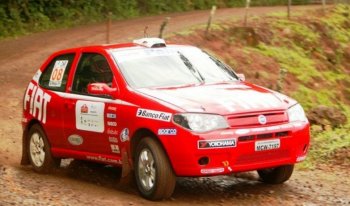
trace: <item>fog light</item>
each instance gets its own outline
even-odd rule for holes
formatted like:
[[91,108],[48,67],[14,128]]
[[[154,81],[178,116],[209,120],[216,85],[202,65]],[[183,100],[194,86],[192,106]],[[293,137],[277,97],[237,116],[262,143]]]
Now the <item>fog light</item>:
[[206,165],[209,163],[209,158],[207,157],[201,157],[198,161],[199,165],[203,165],[201,166]]

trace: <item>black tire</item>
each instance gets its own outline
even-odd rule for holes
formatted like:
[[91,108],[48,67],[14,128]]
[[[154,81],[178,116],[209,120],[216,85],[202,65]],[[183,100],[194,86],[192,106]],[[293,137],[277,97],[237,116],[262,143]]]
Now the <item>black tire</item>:
[[[28,155],[30,162],[33,167],[34,170],[39,173],[47,173],[51,172],[54,168],[56,168],[60,166],[61,159],[57,158],[54,158],[51,153],[50,146],[45,133],[40,125],[33,125],[30,129],[28,135],[27,140],[27,149]],[[43,158],[34,158],[40,156],[40,154],[43,154]],[[39,141],[35,141],[35,138],[39,139],[37,140]]]
[[[172,196],[176,183],[176,177],[171,166],[166,154],[160,144],[155,140],[149,137],[144,137],[137,146],[134,160],[134,164],[135,180],[139,191],[142,196],[147,199],[155,201],[156,200],[160,200],[168,198]],[[148,175],[147,170],[145,164],[153,168],[154,174],[154,178],[153,185],[148,187],[145,182],[143,177],[146,175],[151,179],[152,173],[150,170]],[[146,161],[143,165],[141,161],[141,155],[148,155],[147,157],[151,157],[149,155],[152,155],[153,160],[153,164],[148,164]],[[152,159],[148,158],[146,159]]]
[[272,184],[279,184],[283,183],[288,180],[291,176],[293,172],[294,168],[294,165],[285,165],[279,167],[267,169],[259,170],[257,171],[260,177],[260,180],[265,183]]

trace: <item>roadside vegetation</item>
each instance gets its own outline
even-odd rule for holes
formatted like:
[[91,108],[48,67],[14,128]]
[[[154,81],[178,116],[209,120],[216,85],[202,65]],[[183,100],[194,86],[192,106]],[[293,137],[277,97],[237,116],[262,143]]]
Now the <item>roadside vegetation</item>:
[[[220,8],[229,7],[240,7],[245,5],[245,0],[181,0],[177,1],[169,0],[98,0],[86,0],[82,1],[64,0],[43,0],[39,1],[29,0],[0,0],[0,38],[10,37],[58,28],[65,28],[89,23],[100,22],[106,19],[110,11],[112,14],[112,19],[123,19],[163,13],[206,9],[210,9],[214,4]],[[262,6],[285,5],[287,1],[281,0],[251,0],[251,6]],[[293,0],[293,4],[308,4],[313,0]]]
[[350,6],[341,4],[327,10],[325,14],[322,10],[306,13],[298,13],[289,19],[285,13],[272,14],[261,18],[252,17],[248,22],[248,26],[243,26],[240,21],[227,22],[213,26],[210,36],[201,29],[193,29],[188,32],[183,32],[170,37],[173,41],[191,42],[206,49],[226,62],[237,71],[246,74],[247,80],[281,92],[293,97],[303,105],[312,124],[312,136],[310,153],[307,159],[299,168],[314,168],[321,164],[332,162],[335,164],[349,166],[350,162],[350,52]]

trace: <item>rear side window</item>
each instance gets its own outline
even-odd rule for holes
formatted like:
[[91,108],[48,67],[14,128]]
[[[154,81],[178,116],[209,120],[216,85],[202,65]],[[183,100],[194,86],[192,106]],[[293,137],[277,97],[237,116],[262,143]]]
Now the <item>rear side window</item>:
[[49,64],[45,69],[39,81],[40,86],[44,88],[56,91],[61,91],[61,92],[65,91],[66,86],[69,72],[73,61],[75,56],[74,52],[73,54],[66,54],[58,56],[52,60]]

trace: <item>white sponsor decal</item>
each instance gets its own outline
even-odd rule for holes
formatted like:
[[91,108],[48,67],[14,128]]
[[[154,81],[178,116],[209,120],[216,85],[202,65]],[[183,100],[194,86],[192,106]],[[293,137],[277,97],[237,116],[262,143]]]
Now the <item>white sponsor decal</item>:
[[118,145],[115,145],[111,144],[110,147],[111,145],[111,149],[112,153],[120,153],[120,150]]
[[120,136],[121,142],[124,142],[129,140],[129,129],[128,128],[124,128],[121,133]]
[[199,140],[198,143],[198,149],[204,149],[221,148],[236,147],[236,140],[235,138],[233,139],[228,139],[210,140]]
[[225,131],[220,133],[222,135],[233,135],[234,134],[233,131]]
[[257,141],[255,143],[255,151],[260,151],[271,150],[280,148],[280,139],[271,139],[273,140]]
[[139,108],[137,111],[136,116],[139,117],[145,118],[158,120],[163,121],[170,122],[172,114],[170,113],[162,112],[153,110],[143,109]]
[[116,119],[116,114],[110,113],[108,113],[106,114],[107,118],[114,119]]
[[68,141],[71,145],[78,146],[82,144],[83,142],[83,138],[81,136],[74,134],[72,136],[71,134],[68,138]]
[[68,64],[68,60],[60,60],[56,61],[50,77],[49,86],[52,87],[60,87],[62,83],[62,79],[63,79],[66,68]]
[[35,75],[33,77],[33,81],[37,83],[38,82],[40,77],[42,73],[40,69],[35,73]]
[[211,174],[220,173],[224,172],[224,168],[212,168],[210,169],[201,169],[201,174]]
[[254,128],[250,130],[253,132],[262,132],[267,130],[264,128]]
[[118,134],[118,131],[117,130],[109,129],[107,130],[107,134],[116,135]]
[[116,107],[112,106],[108,106],[108,108],[107,109],[111,111],[116,111],[118,109]]
[[250,130],[248,129],[238,129],[237,131],[236,129],[236,134],[239,135],[241,135],[249,133]]
[[107,126],[117,127],[115,126],[117,126],[117,122],[113,122],[107,121]]
[[40,121],[45,124],[46,123],[47,111],[47,106],[51,99],[51,96],[43,91],[43,90],[35,85],[31,82],[30,82],[27,88],[24,99],[24,103],[23,106],[25,111],[29,111],[29,112],[32,116],[37,118]]
[[270,126],[272,127],[268,127],[267,130],[271,131],[272,130],[277,130],[281,128],[278,126]]
[[104,130],[104,108],[105,104],[100,102],[96,102],[84,101],[78,100],[76,104],[76,125],[77,129],[96,132],[102,133]]
[[176,135],[177,134],[177,130],[175,129],[158,129],[158,135]]
[[100,161],[113,164],[122,164],[122,161],[120,160],[112,159],[100,156],[86,156],[86,160],[87,159],[89,160]]
[[118,143],[118,138],[111,136],[107,139],[109,139],[109,142],[114,143]]

